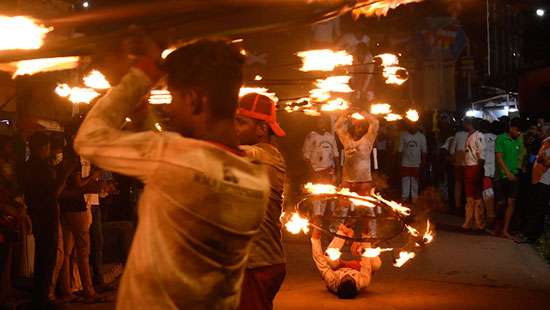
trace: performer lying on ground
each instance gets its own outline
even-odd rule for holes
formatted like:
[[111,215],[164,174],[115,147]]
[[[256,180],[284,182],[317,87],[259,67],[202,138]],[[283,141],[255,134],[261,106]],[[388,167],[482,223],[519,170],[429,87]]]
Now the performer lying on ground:
[[[332,261],[323,252],[320,238],[322,233],[315,228],[311,238],[313,259],[328,289],[342,299],[353,299],[370,284],[372,272],[378,270],[381,266],[381,261],[379,257],[371,258],[361,256],[361,260],[355,260],[347,261],[339,259]],[[365,242],[360,244],[354,243],[352,246],[352,251],[354,255],[361,255],[362,250],[371,246]],[[344,244],[345,240],[335,236],[328,247],[340,250]],[[354,231],[341,223],[337,234],[352,237]]]

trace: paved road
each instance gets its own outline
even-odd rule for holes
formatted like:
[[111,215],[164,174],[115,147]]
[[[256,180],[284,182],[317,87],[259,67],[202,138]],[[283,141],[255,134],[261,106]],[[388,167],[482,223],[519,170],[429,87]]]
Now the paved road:
[[[289,310],[300,309],[330,310],[345,309],[520,309],[526,310],[537,309],[550,309],[550,267],[535,251],[531,246],[485,235],[470,235],[461,233],[456,227],[460,224],[460,219],[448,216],[439,216],[436,221],[440,223],[435,242],[400,270],[391,266],[390,257],[383,256],[384,265],[381,270],[374,275],[373,281],[367,292],[354,300],[340,300],[326,290],[311,261],[309,241],[304,237],[287,241],[286,246],[288,257],[288,275],[275,303],[275,309]],[[68,309],[114,309],[113,303],[98,305],[71,305]]]

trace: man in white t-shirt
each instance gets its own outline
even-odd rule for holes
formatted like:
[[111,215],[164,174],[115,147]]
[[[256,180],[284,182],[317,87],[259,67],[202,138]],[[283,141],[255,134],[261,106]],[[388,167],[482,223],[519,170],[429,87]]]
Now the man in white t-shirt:
[[454,176],[455,180],[454,201],[454,205],[455,211],[462,208],[462,199],[464,176],[464,167],[465,165],[464,160],[464,155],[465,145],[468,134],[462,127],[455,133],[453,142],[449,148],[449,152],[454,160]]
[[[320,118],[317,123],[318,127],[317,130],[310,132],[306,137],[303,147],[303,158],[308,163],[311,168],[311,172],[310,181],[314,183],[329,184],[335,184],[337,173],[337,169],[339,166],[339,152],[334,134],[330,130],[330,119],[326,118]],[[319,216],[324,214],[327,201],[314,200],[312,203],[314,208],[314,215]]]
[[464,190],[466,195],[465,220],[462,227],[465,229],[476,229],[481,230],[485,228],[484,211],[481,201],[483,173],[483,168],[485,159],[484,142],[484,138],[483,134],[475,129],[474,120],[470,118],[464,118],[464,127],[468,134],[465,146]]
[[427,147],[426,137],[419,131],[415,123],[407,122],[406,125],[406,131],[401,132],[398,150],[401,160],[402,193],[402,197],[403,201],[407,201],[410,198],[413,202],[417,201],[419,188],[420,168],[426,159]]
[[128,132],[119,129],[154,84],[163,74],[156,65],[160,58],[160,51],[149,43],[139,49],[150,54],[137,57],[131,69],[128,60],[129,51],[122,52],[117,62],[109,66],[110,72],[127,72],[117,85],[111,88],[106,95],[97,101],[84,120],[74,142],[76,151],[103,169],[139,178],[145,184],[139,203],[139,220],[117,297],[117,309],[234,309],[238,306],[242,282],[253,237],[258,233],[265,214],[269,195],[269,180],[265,168],[251,161],[239,150],[234,120],[242,78],[244,59],[237,47],[223,41],[201,40],[179,48],[168,56],[164,65],[169,90],[172,95],[172,103],[164,107],[171,120],[164,131]]
[[494,133],[495,129],[488,120],[482,120],[480,128],[484,138],[485,153],[484,174],[482,189],[483,188],[482,197],[486,215],[486,228],[492,229],[494,225],[496,218],[494,199],[493,180],[495,176],[496,169],[495,148],[496,135]]

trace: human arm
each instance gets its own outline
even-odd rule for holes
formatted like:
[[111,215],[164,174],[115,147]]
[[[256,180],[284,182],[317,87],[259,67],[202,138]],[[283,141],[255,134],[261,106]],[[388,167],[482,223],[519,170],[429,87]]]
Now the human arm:
[[427,141],[425,135],[422,134],[421,137],[421,141],[420,145],[421,149],[421,161],[422,165],[425,165],[427,161]]
[[107,94],[98,101],[85,118],[74,141],[75,150],[83,157],[90,160],[103,169],[141,178],[143,182],[156,168],[160,160],[164,140],[162,135],[151,131],[139,133],[131,133],[120,130],[124,122],[125,117],[130,114],[143,97],[149,90],[152,83],[151,79],[141,69],[133,68],[122,78],[120,83],[112,88]]
[[486,159],[485,148],[485,140],[483,134],[479,134],[479,136],[474,143],[476,144],[476,148],[477,152],[478,152],[477,157],[479,160],[479,165],[483,166]]
[[335,286],[336,282],[336,276],[334,272],[330,267],[328,262],[328,258],[324,254],[322,250],[321,242],[320,238],[315,238],[317,237],[312,236],[311,240],[312,248],[312,256],[318,270],[328,287],[332,285]]
[[311,150],[312,146],[312,133],[310,133],[306,136],[302,150],[304,160],[309,163],[310,159]]
[[345,149],[349,148],[352,144],[353,139],[349,133],[348,129],[346,125],[347,119],[346,114],[342,113],[338,118],[335,123],[335,130],[337,135]]
[[516,179],[516,178],[506,165],[503,158],[503,141],[501,137],[498,137],[495,143],[495,157],[497,164],[508,180],[513,181],[517,180]]
[[369,141],[371,141],[374,145],[374,142],[376,139],[378,133],[379,127],[379,120],[373,115],[369,113],[363,113],[362,115],[364,116],[365,120],[369,123],[369,127],[368,131],[365,135],[364,137]]

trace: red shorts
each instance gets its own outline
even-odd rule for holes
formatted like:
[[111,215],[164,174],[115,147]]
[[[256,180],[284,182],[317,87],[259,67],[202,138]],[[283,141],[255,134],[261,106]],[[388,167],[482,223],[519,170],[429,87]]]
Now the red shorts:
[[286,264],[279,264],[269,266],[261,267],[251,269],[247,269],[246,268],[242,286],[239,310],[251,310],[262,309],[269,310],[273,309],[273,301],[282,284],[286,274]]
[[313,171],[311,178],[311,182],[318,184],[320,183],[323,184],[332,184],[334,183],[335,175],[335,170],[332,168],[328,168],[323,170],[317,171]]
[[400,172],[401,170],[401,176],[404,177],[412,177],[419,178],[420,176],[420,168],[418,167],[403,167],[402,165]]
[[487,190],[492,188],[493,187],[493,183],[492,178],[488,177],[485,176],[483,179],[483,190]]
[[482,187],[482,170],[480,164],[475,166],[464,166],[464,189],[466,196],[472,198],[477,199],[481,199]]
[[344,181],[343,183],[342,181],[341,187],[347,188],[352,192],[354,192],[360,195],[369,195],[373,186],[371,182],[348,182]]

